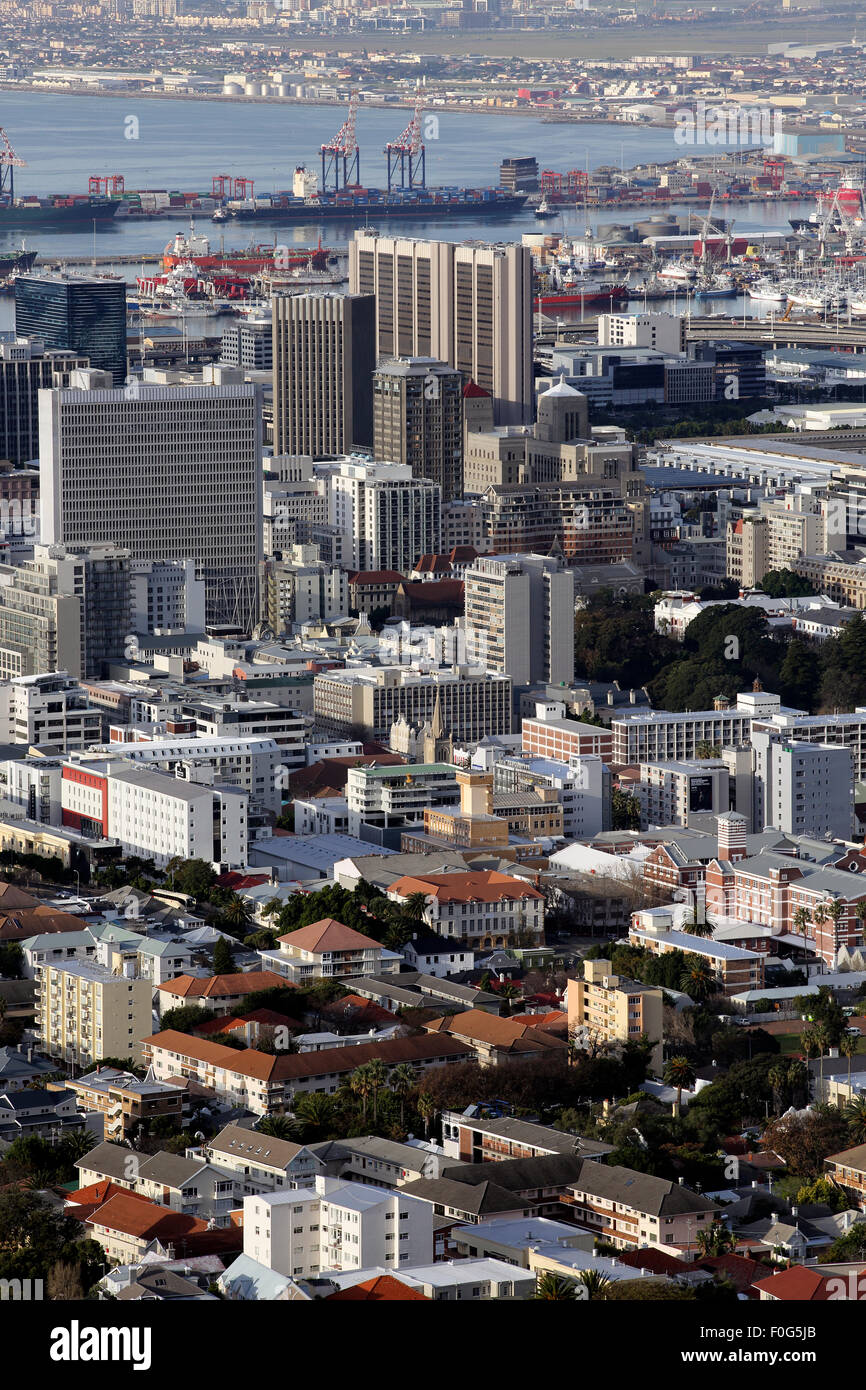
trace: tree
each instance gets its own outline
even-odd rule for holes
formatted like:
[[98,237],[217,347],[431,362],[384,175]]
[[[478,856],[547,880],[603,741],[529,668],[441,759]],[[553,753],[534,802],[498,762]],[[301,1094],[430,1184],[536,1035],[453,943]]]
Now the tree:
[[716,989],[716,982],[715,975],[707,961],[700,957],[689,955],[686,959],[686,963],[681,977],[680,988],[687,993],[698,1003],[704,1002]]
[[366,1066],[369,1086],[373,1104],[373,1119],[374,1127],[378,1122],[378,1100],[380,1091],[388,1085],[388,1068],[381,1059],[373,1058]]
[[212,961],[213,975],[232,974],[234,967],[234,959],[232,947],[228,940],[221,935],[214,945]]
[[261,1119],[257,1127],[259,1132],[273,1138],[283,1140],[290,1140],[294,1138],[294,1126],[290,1117],[281,1113]]
[[767,595],[776,598],[812,596],[817,592],[807,579],[786,568],[778,570],[768,571],[763,577],[759,586]]
[[578,1301],[577,1285],[574,1280],[546,1270],[537,1276],[536,1288],[531,1297],[536,1300],[553,1301]]
[[586,1291],[586,1298],[590,1301],[604,1299],[607,1291],[611,1285],[611,1280],[597,1269],[586,1269],[578,1276],[578,1282]]
[[510,1015],[513,1011],[513,1005],[514,1001],[522,997],[522,991],[520,986],[510,981],[506,981],[501,984],[497,991],[497,996],[501,999],[505,1001],[506,1009],[506,1016]]
[[201,1006],[192,1004],[179,1006],[162,1014],[160,1022],[162,1031],[169,1030],[190,1033],[199,1025],[212,1020],[214,1016],[211,1010]]
[[703,1229],[697,1233],[697,1243],[702,1256],[720,1256],[733,1251],[736,1242],[733,1233],[717,1219],[707,1228]]
[[373,1085],[369,1073],[369,1064],[362,1064],[353,1071],[349,1079],[349,1087],[353,1095],[360,1097],[364,1121],[366,1122],[368,1101],[373,1089]]
[[848,1102],[844,1110],[844,1115],[848,1136],[855,1146],[866,1143],[866,1096],[860,1095]]
[[240,933],[246,929],[253,919],[253,910],[249,903],[237,894],[233,894],[231,900],[224,908],[221,915],[224,924],[234,932]]
[[82,1286],[80,1265],[72,1261],[58,1260],[49,1268],[46,1283],[46,1289],[50,1300],[67,1302],[72,1301],[81,1301],[84,1297],[84,1290]]
[[848,1086],[850,1092],[851,1086],[853,1056],[857,1053],[859,1045],[859,1037],[855,1037],[846,1033],[841,1038],[838,1043],[839,1053],[848,1060]]
[[391,1090],[399,1099],[400,1107],[400,1120],[401,1130],[405,1130],[405,1102],[408,1095],[414,1090],[417,1080],[415,1069],[410,1063],[401,1063],[392,1068],[388,1083]]
[[641,803],[635,796],[626,793],[618,788],[614,788],[611,795],[611,824],[613,830],[639,830],[641,823]]
[[418,1112],[424,1122],[425,1128],[425,1137],[429,1138],[433,1120],[438,1111],[438,1107],[435,1099],[429,1091],[425,1090],[419,1093],[417,1100],[417,1106]]
[[695,1080],[696,1075],[695,1070],[690,1061],[681,1055],[670,1059],[664,1068],[664,1079],[667,1085],[675,1087],[677,1092],[676,1103],[676,1114],[679,1115],[681,1107],[681,1098],[683,1089],[691,1088]]
[[216,880],[216,874],[211,865],[203,859],[191,859],[180,865],[172,874],[173,886],[179,891],[198,899],[206,897]]
[[849,1140],[849,1131],[843,1113],[836,1106],[820,1105],[805,1114],[785,1115],[774,1121],[763,1131],[764,1150],[776,1152],[785,1162],[791,1172],[812,1181],[823,1175],[825,1157],[845,1148]]
[[795,1201],[798,1207],[822,1204],[829,1206],[834,1213],[848,1209],[849,1202],[844,1193],[836,1184],[826,1177],[820,1177],[811,1184],[803,1185],[797,1192]]
[[296,1126],[303,1138],[303,1142],[313,1142],[331,1137],[331,1133],[334,1128],[336,1119],[336,1105],[333,1097],[324,1092],[312,1092],[299,1095],[294,1102],[294,1110]]
[[793,926],[803,935],[804,941],[804,949],[807,949],[808,937],[807,929],[810,922],[810,915],[808,911],[805,907],[801,906],[796,909],[793,915]]

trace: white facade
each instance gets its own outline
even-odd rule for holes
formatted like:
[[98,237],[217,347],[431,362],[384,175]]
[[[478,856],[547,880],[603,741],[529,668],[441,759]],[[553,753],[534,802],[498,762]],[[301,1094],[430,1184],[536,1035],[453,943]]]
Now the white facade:
[[510,675],[514,685],[526,685],[536,681],[570,684],[574,677],[574,624],[575,582],[573,570],[566,569],[554,558],[526,554],[478,558],[465,574],[465,621],[468,659],[496,672]]
[[329,523],[339,529],[347,539],[344,549],[344,566],[358,572],[389,570],[408,575],[422,554],[438,553],[441,548],[441,487],[427,478],[413,478],[411,466],[397,463],[374,463],[358,457],[346,459],[332,477],[330,485]]
[[0,686],[0,742],[28,744],[50,744],[64,752],[85,748],[100,741],[102,732],[102,712],[90,706],[82,689],[64,671],[33,676],[22,676]]
[[125,853],[154,859],[161,868],[174,858],[187,859],[198,858],[228,868],[242,868],[248,863],[248,795],[237,788],[195,784],[164,773],[148,772],[137,769],[114,771],[107,779],[108,821],[111,837],[120,841]]
[[433,1257],[433,1211],[430,1203],[371,1185],[318,1176],[312,1189],[247,1196],[244,1202],[244,1253],[270,1269],[290,1277],[305,1277],[331,1270],[354,1270],[377,1264],[396,1271],[403,1265],[428,1263]]

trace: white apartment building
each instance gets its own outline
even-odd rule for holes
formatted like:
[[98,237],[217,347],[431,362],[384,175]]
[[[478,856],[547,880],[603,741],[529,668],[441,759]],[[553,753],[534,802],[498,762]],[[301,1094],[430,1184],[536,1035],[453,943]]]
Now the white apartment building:
[[618,766],[633,764],[693,760],[700,745],[705,744],[713,748],[743,747],[749,743],[753,721],[772,718],[782,712],[780,696],[767,692],[743,692],[737,696],[736,706],[700,711],[670,712],[655,710],[635,713],[611,721],[613,763]]
[[0,762],[0,797],[21,807],[26,819],[48,825],[59,825],[61,821],[61,794],[62,764],[60,760],[41,757],[25,758],[19,760],[11,759]]
[[329,522],[347,537],[344,547],[344,564],[356,572],[394,571],[408,575],[422,554],[440,553],[441,545],[441,486],[427,478],[413,478],[410,464],[377,463],[358,457],[350,457],[341,463],[330,482]]
[[[282,785],[283,751],[274,739],[269,737],[223,737],[178,739],[162,738],[104,747],[96,751],[102,759],[110,755],[120,756],[125,763],[186,778],[191,770],[204,767],[212,769],[215,784],[240,788],[247,793],[251,804],[279,813],[282,803]],[[88,764],[87,756],[71,760],[84,767]]]
[[0,685],[0,742],[25,744],[49,744],[63,752],[82,749],[99,742],[102,736],[102,711],[91,707],[81,687],[63,670],[39,675],[17,677],[10,682]]
[[82,547],[105,542],[127,547],[133,560],[194,561],[206,588],[206,617],[211,622],[238,622],[250,629],[257,616],[256,590],[262,528],[260,388],[250,384],[172,386],[137,384],[134,391],[123,388],[42,390],[39,401],[41,541]]
[[753,817],[756,830],[770,826],[787,834],[823,837],[829,833],[834,839],[849,840],[853,834],[854,814],[854,782],[851,749],[837,744],[804,742],[784,737],[780,732],[752,732],[754,755],[753,793]]
[[200,858],[225,870],[245,867],[248,861],[248,794],[237,787],[204,785],[162,773],[131,768],[112,771],[106,779],[108,824],[111,837],[119,841],[125,853],[153,859],[162,868],[175,857],[183,860]]
[[666,354],[678,354],[686,351],[686,320],[682,316],[664,313],[624,314],[611,313],[599,315],[597,327],[597,342],[601,346],[639,347],[653,349]]
[[50,1056],[69,1064],[87,1067],[106,1055],[140,1061],[142,1057],[140,1042],[151,1030],[152,987],[149,981],[135,976],[134,961],[125,962],[121,974],[93,961],[72,960],[59,964],[46,964],[37,968],[37,993],[36,1024],[42,1049]]
[[310,722],[304,715],[284,705],[262,699],[252,699],[242,695],[198,699],[184,704],[182,717],[195,721],[197,737],[211,740],[229,738],[236,740],[262,738],[272,740],[279,748],[283,765],[290,768],[303,767],[306,763],[305,742]]
[[314,1187],[290,1191],[258,1194],[244,1199],[244,1254],[272,1270],[290,1277],[308,1277],[332,1270],[354,1270],[379,1265],[394,1270],[406,1265],[427,1263],[433,1259],[433,1212],[431,1204],[395,1191],[318,1175]]
[[844,746],[851,752],[854,780],[860,781],[866,780],[866,707],[860,706],[850,713],[836,713],[820,715],[810,715],[786,712],[756,719],[753,725],[753,733],[768,732],[792,741]]
[[349,833],[359,836],[363,823],[385,828],[422,822],[425,810],[434,806],[457,805],[460,799],[456,767],[446,763],[399,765],[349,768],[346,786]]
[[574,623],[575,585],[574,570],[566,569],[559,560],[539,555],[517,554],[492,558],[481,556],[465,571],[465,623],[468,659],[511,677],[514,685],[526,685],[536,681],[571,684],[574,677]]
[[131,563],[132,631],[138,633],[198,632],[204,630],[206,619],[206,594],[204,581],[196,576],[196,562],[189,560],[153,561],[136,560]]

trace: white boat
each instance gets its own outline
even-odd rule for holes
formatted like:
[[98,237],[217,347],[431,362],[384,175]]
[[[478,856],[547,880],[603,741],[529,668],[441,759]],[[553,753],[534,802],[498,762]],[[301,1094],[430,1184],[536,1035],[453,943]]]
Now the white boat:
[[781,287],[768,280],[761,280],[747,286],[747,294],[749,298],[766,304],[771,307],[783,308],[787,304],[788,295]]
[[210,220],[215,223],[223,223],[229,220],[228,217],[228,213],[221,207],[215,210]]
[[659,269],[657,279],[664,281],[668,281],[676,283],[692,283],[697,275],[697,270],[694,265],[681,261],[671,261]]
[[695,291],[696,298],[714,298],[731,297],[737,293],[732,276],[726,273],[721,273],[700,282]]
[[537,206],[534,214],[537,219],[549,219],[557,216],[557,210],[550,207],[545,197],[541,201]]
[[851,297],[848,302],[848,308],[852,315],[859,316],[866,315],[866,298]]

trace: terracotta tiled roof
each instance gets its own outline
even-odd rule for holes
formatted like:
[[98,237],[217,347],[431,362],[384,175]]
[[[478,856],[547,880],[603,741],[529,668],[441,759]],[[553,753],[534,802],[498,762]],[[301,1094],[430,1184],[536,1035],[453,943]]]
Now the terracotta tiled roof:
[[380,943],[358,932],[335,919],[327,918],[278,937],[278,941],[288,943],[303,950],[318,952],[331,952],[357,949],[380,948]]
[[401,583],[405,577],[400,573],[390,570],[380,570],[367,572],[357,572],[348,576],[349,585],[366,584]]
[[71,1214],[84,1223],[89,1220],[93,1212],[100,1208],[112,1197],[118,1194],[124,1194],[140,1201],[148,1201],[143,1195],[130,1192],[109,1179],[104,1179],[67,1194],[66,1204]]
[[183,998],[214,998],[250,994],[261,990],[292,987],[291,983],[283,976],[271,971],[264,970],[218,975],[205,978],[198,978],[183,974],[161,984],[158,988],[165,993]]
[[354,1070],[364,1062],[379,1058],[388,1065],[440,1058],[472,1057],[472,1049],[455,1037],[416,1036],[300,1054],[270,1055],[251,1049],[234,1049],[172,1030],[166,1030],[141,1040],[147,1049],[161,1049],[259,1080],[286,1081]]
[[405,876],[392,883],[387,891],[407,897],[416,892],[423,892],[429,898],[434,898],[440,902],[495,902],[503,899],[542,898],[543,894],[526,882],[506,874],[493,871],[470,871],[462,873],[443,874],[435,877]]
[[682,1275],[684,1267],[682,1261],[660,1250],[645,1248],[618,1253],[619,1262],[634,1268],[646,1269],[655,1274],[668,1275],[675,1277]]
[[733,1253],[705,1258],[699,1261],[699,1268],[725,1276],[733,1283],[737,1291],[754,1298],[758,1296],[755,1290],[755,1282],[767,1275],[767,1264]]
[[431,1301],[423,1294],[390,1275],[383,1275],[357,1284],[328,1296],[325,1301]]
[[564,1042],[541,1029],[530,1027],[513,1019],[498,1017],[477,1009],[471,1009],[459,1014],[434,1020],[426,1025],[428,1032],[445,1032],[455,1036],[468,1038],[510,1052],[536,1052],[540,1050],[558,1050],[566,1046]]
[[753,1287],[760,1292],[767,1292],[774,1298],[784,1301],[826,1301],[829,1297],[826,1277],[813,1270],[797,1264],[768,1278],[758,1280]]
[[112,1196],[91,1214],[88,1223],[132,1236],[148,1239],[171,1240],[207,1229],[207,1223],[198,1218],[187,1215],[142,1198],[137,1194],[124,1191]]

